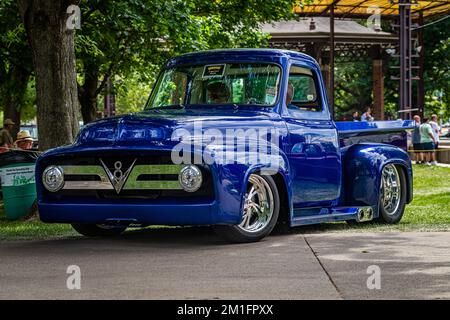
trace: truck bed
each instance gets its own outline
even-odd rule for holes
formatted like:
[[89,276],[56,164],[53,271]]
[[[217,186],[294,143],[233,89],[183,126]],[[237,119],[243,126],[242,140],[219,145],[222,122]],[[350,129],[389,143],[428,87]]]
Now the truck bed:
[[413,120],[397,120],[393,121],[378,121],[368,122],[364,121],[358,122],[336,122],[336,126],[338,131],[340,147],[345,148],[358,143],[382,143],[394,145],[406,151],[408,147],[408,137],[415,124]]

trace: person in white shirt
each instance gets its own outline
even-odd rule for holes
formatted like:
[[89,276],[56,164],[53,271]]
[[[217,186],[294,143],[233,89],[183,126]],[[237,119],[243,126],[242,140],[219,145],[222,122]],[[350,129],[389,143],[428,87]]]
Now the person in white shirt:
[[431,125],[434,138],[435,138],[435,149],[437,149],[438,148],[440,131],[441,129],[438,124],[438,118],[436,114],[433,114],[431,117],[431,121],[429,121],[430,126]]
[[361,121],[366,121],[371,122],[369,121],[374,121],[374,117],[372,115],[372,109],[369,105],[369,107],[367,107],[365,112],[363,113],[361,117]]
[[415,122],[415,127],[412,133],[412,137],[413,149],[416,153],[416,163],[419,164],[425,163],[424,158],[424,153],[420,151],[422,151],[420,132],[421,119],[419,115],[415,115],[413,118]]

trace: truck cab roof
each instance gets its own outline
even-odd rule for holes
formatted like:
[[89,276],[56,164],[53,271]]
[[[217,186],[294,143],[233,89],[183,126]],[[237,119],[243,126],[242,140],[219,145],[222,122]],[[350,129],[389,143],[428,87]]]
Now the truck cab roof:
[[310,56],[303,53],[288,50],[272,49],[252,49],[246,48],[244,49],[224,49],[200,51],[193,53],[189,53],[178,56],[169,60],[166,67],[171,67],[174,65],[182,64],[203,63],[210,61],[215,63],[225,61],[253,61],[258,62],[265,61],[269,62],[270,61],[274,62],[282,60],[293,59],[300,60],[317,65],[316,60]]

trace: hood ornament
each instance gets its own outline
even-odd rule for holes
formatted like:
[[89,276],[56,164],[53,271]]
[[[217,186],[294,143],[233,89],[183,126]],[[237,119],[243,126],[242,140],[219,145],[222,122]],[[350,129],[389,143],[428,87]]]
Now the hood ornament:
[[122,170],[123,165],[121,161],[116,161],[114,164],[114,169],[115,169],[112,173],[110,170],[107,166],[103,161],[101,158],[100,161],[112,185],[117,193],[118,194],[119,194],[123,187],[137,159],[134,160],[128,169],[124,172]]

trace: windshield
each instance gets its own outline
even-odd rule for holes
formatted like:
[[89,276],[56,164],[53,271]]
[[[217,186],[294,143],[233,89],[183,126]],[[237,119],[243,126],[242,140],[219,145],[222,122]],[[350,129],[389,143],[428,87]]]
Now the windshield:
[[202,105],[210,105],[210,106],[227,104],[250,105],[273,106],[277,100],[281,75],[280,67],[274,64],[248,63],[224,63],[222,64],[208,64],[189,66],[181,66],[165,70],[159,79],[152,94],[147,108],[155,108],[175,106]]

